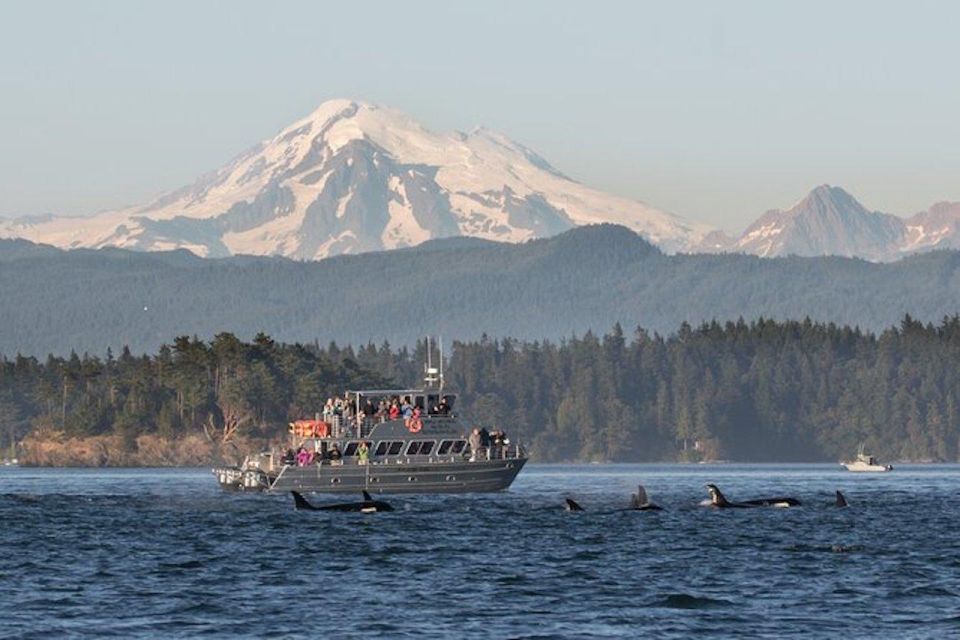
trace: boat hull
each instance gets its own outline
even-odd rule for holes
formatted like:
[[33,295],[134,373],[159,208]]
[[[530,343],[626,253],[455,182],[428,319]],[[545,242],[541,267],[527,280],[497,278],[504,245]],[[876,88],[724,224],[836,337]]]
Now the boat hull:
[[525,458],[505,459],[443,463],[311,465],[285,467],[275,478],[264,475],[256,477],[247,472],[241,477],[231,477],[229,482],[220,482],[223,488],[275,492],[297,491],[303,493],[358,493],[365,490],[371,493],[390,494],[412,494],[492,492],[505,490],[510,486],[526,462]]
[[848,471],[866,473],[879,473],[891,471],[893,467],[889,465],[881,465],[873,464],[873,465],[857,462],[853,462],[851,463],[844,463],[843,465]]

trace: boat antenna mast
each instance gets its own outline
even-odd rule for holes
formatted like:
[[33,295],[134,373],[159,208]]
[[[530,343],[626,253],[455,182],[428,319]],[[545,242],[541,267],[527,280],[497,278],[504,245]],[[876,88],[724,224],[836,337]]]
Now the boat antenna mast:
[[440,356],[439,368],[433,366],[432,357],[432,349],[431,338],[427,336],[426,341],[427,361],[425,365],[425,376],[424,380],[427,387],[438,386],[442,391],[443,383],[442,341],[439,342]]

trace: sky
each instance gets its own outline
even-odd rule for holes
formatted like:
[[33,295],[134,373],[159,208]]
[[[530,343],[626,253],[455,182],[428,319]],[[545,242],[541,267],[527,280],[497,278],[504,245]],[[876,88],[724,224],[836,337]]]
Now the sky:
[[0,216],[51,212],[77,216],[139,203],[192,181],[333,98],[359,99],[402,109],[433,131],[467,130],[481,124],[519,141],[580,182],[736,233],[769,208],[788,208],[819,183],[843,186],[869,208],[906,216],[943,200],[960,201],[960,37],[960,3],[948,1],[664,2],[440,2],[311,2],[117,1],[65,2],[4,0],[0,32]]

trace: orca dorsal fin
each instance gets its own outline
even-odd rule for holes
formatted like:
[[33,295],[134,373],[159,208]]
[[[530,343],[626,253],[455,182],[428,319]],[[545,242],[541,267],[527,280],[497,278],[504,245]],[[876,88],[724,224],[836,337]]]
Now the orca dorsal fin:
[[569,498],[565,498],[565,507],[567,511],[584,511],[584,509],[575,501]]
[[290,494],[291,493],[294,499],[295,510],[314,510],[314,508],[299,492],[291,490]]
[[847,507],[848,505],[847,501],[844,495],[841,491],[837,490],[836,493],[836,501],[835,505],[839,508]]
[[364,501],[368,502],[372,502],[374,500],[373,499],[367,490],[363,490],[362,493]]
[[636,506],[641,507],[646,506],[650,504],[647,494],[643,485],[638,485],[638,488],[636,496]]
[[711,501],[714,506],[725,506],[729,504],[728,501],[720,490],[715,484],[708,484],[706,485],[711,497]]

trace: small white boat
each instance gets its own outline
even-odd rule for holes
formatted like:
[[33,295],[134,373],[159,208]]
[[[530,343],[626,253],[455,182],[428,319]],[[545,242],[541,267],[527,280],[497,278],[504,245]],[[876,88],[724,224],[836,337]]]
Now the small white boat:
[[864,445],[861,443],[859,447],[856,459],[851,461],[846,461],[841,463],[848,471],[859,472],[887,472],[893,469],[893,465],[885,465],[878,463],[874,457],[864,453]]

